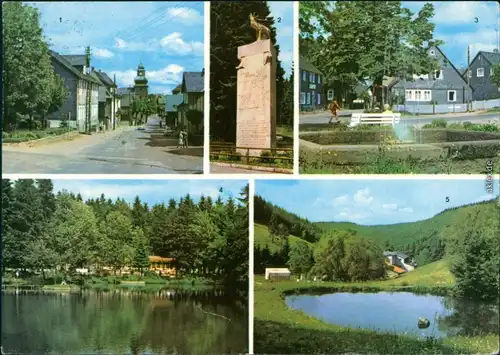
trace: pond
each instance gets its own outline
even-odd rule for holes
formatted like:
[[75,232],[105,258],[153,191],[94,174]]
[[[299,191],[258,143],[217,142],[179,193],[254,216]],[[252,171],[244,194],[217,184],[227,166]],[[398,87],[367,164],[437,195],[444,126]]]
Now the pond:
[[[428,295],[419,295],[408,292],[379,292],[377,293],[338,293],[319,295],[296,295],[286,297],[286,303],[290,308],[301,311],[329,323],[351,328],[358,328],[369,329],[380,332],[388,332],[418,336],[431,336],[439,338],[458,335],[469,336],[479,336],[489,334],[498,334],[498,305],[493,305],[461,301],[448,297]],[[424,317],[430,320],[430,327],[426,329],[418,329],[417,322],[419,317]]]
[[147,292],[132,289],[103,292],[89,291],[73,294],[2,294],[2,344],[5,353],[43,354],[165,354],[180,353],[197,354],[220,353],[244,353],[248,351],[248,308],[245,302],[230,299],[219,292],[177,292],[170,290]]

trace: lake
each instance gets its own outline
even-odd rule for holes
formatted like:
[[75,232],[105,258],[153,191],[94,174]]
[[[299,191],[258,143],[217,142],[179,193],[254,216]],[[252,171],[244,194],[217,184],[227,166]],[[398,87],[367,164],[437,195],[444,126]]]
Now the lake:
[[[351,328],[360,328],[383,332],[389,332],[419,336],[433,336],[438,338],[458,335],[471,336],[490,334],[498,334],[498,320],[499,314],[498,305],[491,305],[479,303],[460,301],[447,297],[428,295],[419,295],[408,292],[379,292],[377,293],[338,293],[319,295],[296,295],[286,297],[286,303],[290,308],[302,311],[309,315],[329,323]],[[418,329],[417,322],[419,317],[424,317],[430,320],[430,327],[426,329]]]
[[75,294],[33,293],[18,294],[2,293],[2,344],[5,353],[40,354],[44,353],[61,354],[173,354],[244,353],[248,351],[248,311],[247,303],[230,299],[220,291],[184,292],[169,290],[146,292],[135,289],[118,289],[111,291],[84,291]]

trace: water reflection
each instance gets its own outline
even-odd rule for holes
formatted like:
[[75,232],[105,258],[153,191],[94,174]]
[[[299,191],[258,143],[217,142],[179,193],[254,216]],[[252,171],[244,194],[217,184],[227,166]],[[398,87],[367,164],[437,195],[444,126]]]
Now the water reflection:
[[[310,295],[290,296],[286,298],[286,303],[291,308],[301,310],[310,315],[330,323],[352,328],[360,328],[420,336],[444,337],[457,335],[466,336],[473,336],[491,334],[499,334],[499,309],[498,304],[488,304],[454,299],[447,297],[428,295],[418,295],[407,292],[381,292],[377,293],[339,293],[320,295]],[[419,317],[429,318],[431,325],[428,329],[418,329],[417,322]]]
[[2,341],[5,353],[45,353],[60,354],[64,353],[121,354],[152,354],[183,353],[196,354],[219,353],[242,353],[248,351],[248,315],[246,302],[227,298],[222,291],[206,292],[207,291],[184,292],[172,290],[161,290],[153,292],[145,292],[135,289],[116,290],[105,292],[86,291],[76,294],[2,294]]

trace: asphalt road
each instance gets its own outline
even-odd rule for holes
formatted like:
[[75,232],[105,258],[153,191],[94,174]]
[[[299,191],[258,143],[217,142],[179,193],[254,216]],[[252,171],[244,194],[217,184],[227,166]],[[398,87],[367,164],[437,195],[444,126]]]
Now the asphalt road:
[[85,135],[70,141],[56,142],[37,147],[29,147],[25,145],[13,146],[2,146],[2,168],[4,174],[98,174],[201,174],[203,170],[203,158],[197,157],[171,154],[166,148],[147,145],[151,133],[159,132],[158,119],[153,116],[143,130],[138,130],[134,127],[127,127],[101,134]]
[[[445,119],[448,123],[475,122],[487,122],[494,119],[500,119],[500,113],[487,113],[474,115],[474,114],[459,114],[452,114],[454,115],[447,114],[441,115],[437,114],[432,116],[422,116],[418,118],[414,116],[401,116],[401,122],[407,125],[418,125],[431,123],[434,119]],[[331,116],[329,112],[307,115],[303,115],[299,117],[299,125],[306,124],[327,124]],[[345,112],[339,116],[343,122],[348,122],[350,118],[351,112]]]

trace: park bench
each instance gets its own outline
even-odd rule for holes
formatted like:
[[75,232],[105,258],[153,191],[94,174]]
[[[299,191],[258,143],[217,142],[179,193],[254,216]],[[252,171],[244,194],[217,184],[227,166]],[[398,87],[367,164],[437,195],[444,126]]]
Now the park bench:
[[351,117],[350,127],[354,127],[360,124],[371,124],[390,125],[394,125],[400,123],[401,113],[353,113]]

